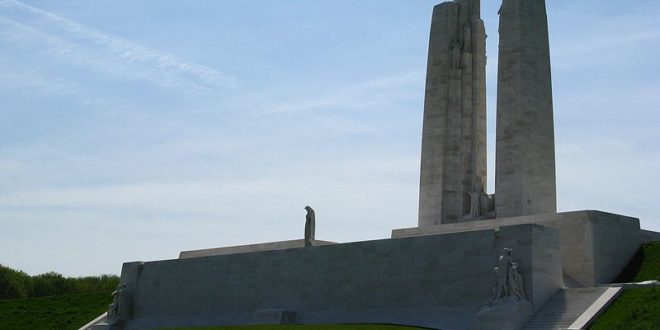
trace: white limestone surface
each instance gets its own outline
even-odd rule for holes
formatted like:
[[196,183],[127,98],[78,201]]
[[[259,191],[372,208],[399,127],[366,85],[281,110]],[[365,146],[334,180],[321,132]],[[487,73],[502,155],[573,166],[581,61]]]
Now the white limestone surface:
[[594,286],[601,283],[610,283],[624,268],[640,247],[640,234],[639,219],[592,210],[561,213],[556,213],[468,222],[427,227],[420,227],[392,230],[392,238],[483,230],[501,230],[507,226],[533,223],[555,227],[560,230],[563,272],[572,281],[586,287]]
[[456,0],[442,3],[434,7],[430,35],[425,93],[420,178],[419,214],[418,222],[420,227],[461,221],[466,215],[470,214],[470,194],[476,185],[481,186],[486,182],[486,87],[485,79],[486,55],[485,43],[486,37],[484,23],[480,16],[480,2],[476,0]]
[[556,212],[556,182],[553,108],[548,27],[545,0],[504,0],[500,10],[497,100],[495,198],[495,209],[496,217],[512,217]]
[[[244,253],[258,252],[296,248],[305,247],[304,239],[298,239],[296,240],[292,240],[246,245],[227,247],[223,247],[197,250],[181,251],[179,257],[179,259],[211,256]],[[313,246],[317,246],[333,244],[338,244],[334,242],[315,240],[312,243]]]
[[132,316],[123,329],[153,329],[161,327],[252,324],[256,311],[279,310],[295,313],[295,323],[308,324],[331,323],[387,323],[450,329],[467,329],[471,320],[491,297],[496,277],[493,269],[503,248],[512,248],[514,260],[525,277],[525,287],[533,306],[540,306],[562,286],[562,280],[558,230],[551,227],[530,224],[503,228],[498,234],[490,230],[329,245],[258,252],[124,264],[121,278],[131,294]]

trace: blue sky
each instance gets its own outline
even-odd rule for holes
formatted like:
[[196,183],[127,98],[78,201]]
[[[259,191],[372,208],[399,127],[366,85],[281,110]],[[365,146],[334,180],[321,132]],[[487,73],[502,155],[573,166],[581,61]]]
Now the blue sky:
[[[431,11],[436,1],[351,0],[315,1],[307,0],[137,1],[111,0],[26,1],[0,0],[0,263],[34,274],[53,270],[70,276],[120,272],[121,262],[173,258],[185,250],[301,238],[306,204],[317,209],[317,238],[341,242],[389,237],[391,229],[416,226],[425,67]],[[594,209],[639,217],[644,228],[660,230],[656,198],[660,160],[660,26],[660,3],[655,0],[641,0],[624,6],[618,1],[548,1],[554,89],[559,211]],[[488,33],[489,191],[493,192],[498,1],[484,1],[482,10]]]

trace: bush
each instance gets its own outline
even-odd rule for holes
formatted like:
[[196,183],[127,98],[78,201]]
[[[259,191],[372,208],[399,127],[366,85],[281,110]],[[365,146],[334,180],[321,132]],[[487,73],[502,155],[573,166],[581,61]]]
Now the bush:
[[23,298],[28,297],[30,290],[30,276],[23,272],[14,270],[0,265],[0,299],[5,298]]
[[75,278],[65,278],[60,274],[53,272],[32,276],[22,272],[0,265],[0,299],[5,299],[35,297],[58,296],[68,294],[79,294],[99,292],[112,292],[117,286],[119,282],[119,278],[114,275],[106,275]]

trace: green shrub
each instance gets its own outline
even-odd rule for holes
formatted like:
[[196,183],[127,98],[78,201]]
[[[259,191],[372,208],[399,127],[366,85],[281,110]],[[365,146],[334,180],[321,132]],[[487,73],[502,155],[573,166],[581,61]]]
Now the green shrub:
[[69,294],[78,294],[98,292],[112,292],[117,286],[119,282],[119,278],[114,275],[106,275],[75,278],[70,278],[64,277],[60,274],[53,272],[32,276],[22,272],[0,265],[0,299],[8,299],[34,297],[59,296]]
[[30,292],[30,276],[23,272],[14,270],[0,265],[0,299],[7,298],[24,298],[28,296]]

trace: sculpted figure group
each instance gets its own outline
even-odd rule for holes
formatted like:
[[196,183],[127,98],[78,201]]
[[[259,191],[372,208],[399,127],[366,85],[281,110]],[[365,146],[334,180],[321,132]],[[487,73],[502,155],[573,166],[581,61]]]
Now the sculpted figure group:
[[495,218],[494,201],[494,195],[490,195],[485,193],[483,184],[480,177],[476,176],[473,179],[472,191],[469,193],[470,197],[470,209],[468,214],[463,218],[472,220],[481,219]]
[[499,259],[498,266],[494,268],[497,278],[497,283],[493,290],[494,292],[493,298],[491,299],[490,304],[494,303],[498,300],[512,297],[519,301],[527,299],[524,289],[524,280],[518,269],[518,264],[512,261],[512,249],[506,247]]
[[117,288],[112,294],[113,299],[113,303],[110,304],[108,308],[107,319],[108,324],[113,325],[121,324],[130,318],[130,298],[127,287],[127,283],[120,283]]

